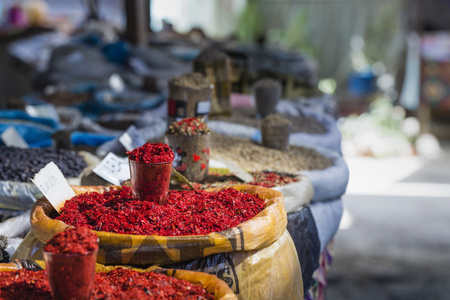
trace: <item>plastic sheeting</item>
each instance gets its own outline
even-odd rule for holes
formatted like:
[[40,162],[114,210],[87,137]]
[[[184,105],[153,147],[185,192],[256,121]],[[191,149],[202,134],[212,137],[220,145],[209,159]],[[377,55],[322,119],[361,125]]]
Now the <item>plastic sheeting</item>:
[[23,237],[31,229],[30,218],[30,209],[20,215],[15,217],[10,218],[0,223],[0,234],[8,237],[9,238]]
[[320,243],[320,252],[322,252],[331,240],[338,230],[340,222],[343,212],[343,206],[341,198],[325,202],[320,202],[312,203],[310,206],[311,211],[315,221],[319,237]]
[[287,229],[292,237],[296,248],[302,271],[303,284],[305,293],[309,290],[314,281],[312,276],[315,270],[319,267],[320,243],[315,221],[311,212],[310,208],[307,206],[296,212],[290,213],[287,215],[288,221]]
[[344,194],[348,185],[349,175],[349,169],[344,159],[339,153],[325,148],[315,147],[314,149],[323,155],[333,160],[334,164],[330,167],[323,170],[302,171],[298,173],[307,175],[310,179],[314,188],[314,196],[311,202],[317,202],[330,200],[338,198]]
[[288,214],[297,212],[310,202],[314,194],[313,186],[310,180],[307,176],[303,175],[299,175],[299,181],[283,186],[271,188],[284,194],[283,195],[286,209]]

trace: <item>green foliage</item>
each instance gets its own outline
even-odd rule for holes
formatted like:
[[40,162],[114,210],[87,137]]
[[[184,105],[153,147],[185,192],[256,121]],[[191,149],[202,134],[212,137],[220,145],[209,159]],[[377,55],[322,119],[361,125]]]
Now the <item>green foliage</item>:
[[254,0],[249,0],[240,18],[239,24],[237,32],[237,35],[240,41],[245,42],[252,42],[256,40],[260,36],[263,34],[264,30],[258,3]]

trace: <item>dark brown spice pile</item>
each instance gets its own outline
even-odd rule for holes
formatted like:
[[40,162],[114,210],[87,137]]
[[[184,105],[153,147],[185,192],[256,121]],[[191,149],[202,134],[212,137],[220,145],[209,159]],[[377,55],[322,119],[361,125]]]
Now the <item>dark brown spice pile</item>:
[[127,234],[173,236],[208,234],[212,232],[219,232],[236,226],[252,218],[265,208],[264,200],[252,195],[232,189],[228,189],[217,192],[197,191],[169,191],[167,204],[161,205],[147,201],[140,201],[134,198],[130,187],[123,187],[122,189],[101,194],[97,193],[88,193],[80,195],[66,201],[60,215],[56,219],[73,226],[84,226],[99,231]]
[[50,162],[54,162],[58,167],[66,178],[74,177],[78,177],[83,170],[88,166],[84,158],[73,151],[65,150],[61,149],[57,150],[50,148],[31,148],[25,149],[10,147],[0,146],[0,180],[8,181],[31,182],[30,178],[31,178]]
[[281,86],[280,83],[276,80],[268,78],[264,78],[257,81],[254,86],[254,89],[269,89],[280,88],[281,90]]
[[48,94],[43,94],[43,95],[39,97],[51,104],[58,106],[67,106],[85,103],[86,102],[92,97],[92,93],[76,93],[63,91],[59,91],[54,93]]
[[218,60],[225,60],[227,57],[228,56],[224,53],[220,51],[212,49],[207,49],[203,51],[195,58],[196,63],[197,62],[205,62],[210,63],[214,62]]
[[[94,288],[92,293],[90,299],[107,299],[111,300],[128,299],[172,299],[207,300],[214,299],[213,295],[209,293],[202,287],[182,279],[178,279],[161,273],[153,272],[140,272],[133,270],[120,268],[108,272],[96,273]],[[37,271],[22,270],[7,272],[0,272],[0,299],[38,299],[43,300],[52,298],[50,285],[45,270]]]

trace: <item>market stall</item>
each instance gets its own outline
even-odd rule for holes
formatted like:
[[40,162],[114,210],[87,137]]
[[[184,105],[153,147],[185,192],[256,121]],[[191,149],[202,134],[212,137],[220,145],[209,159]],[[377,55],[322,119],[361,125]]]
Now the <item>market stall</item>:
[[[55,247],[67,243],[71,230],[86,228],[98,241],[97,250],[91,263],[97,273],[90,269],[95,282],[91,296],[112,293],[111,287],[99,285],[104,281],[114,286],[113,278],[131,278],[137,282],[136,296],[167,292],[164,287],[146,288],[150,281],[175,281],[185,279],[178,289],[199,291],[201,299],[285,299],[321,299],[326,281],[324,277],[331,258],[329,247],[338,229],[343,210],[341,197],[345,192],[349,176],[347,166],[341,154],[341,135],[336,125],[336,105],[334,97],[317,92],[315,70],[305,56],[295,53],[221,43],[195,44],[195,55],[184,56],[176,49],[187,40],[156,38],[152,46],[134,45],[114,35],[98,36],[97,28],[63,36],[53,32],[15,42],[9,46],[10,54],[35,67],[37,90],[16,101],[8,101],[6,110],[0,111],[1,158],[0,199],[0,233],[10,239],[1,246],[3,255],[0,276],[14,282],[17,274],[24,278],[22,284],[31,278],[35,288],[40,284],[43,300],[56,294],[58,284],[39,269],[44,268],[50,273],[59,271],[48,259],[48,242],[62,235],[66,240],[54,243]],[[65,245],[73,251],[79,249],[76,240]],[[80,262],[79,272],[87,274],[87,266]],[[69,264],[67,256],[62,256],[60,265]],[[0,297],[6,288],[0,285]]]

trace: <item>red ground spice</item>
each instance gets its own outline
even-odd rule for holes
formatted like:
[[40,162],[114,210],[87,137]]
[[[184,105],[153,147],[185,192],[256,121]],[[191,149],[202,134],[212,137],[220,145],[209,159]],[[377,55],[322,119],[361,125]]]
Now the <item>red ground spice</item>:
[[83,227],[76,227],[74,228],[69,228],[62,232],[55,234],[51,240],[44,246],[44,251],[54,253],[81,254],[85,254],[93,251],[98,248],[98,238],[96,234],[92,232],[89,228]]
[[131,190],[128,186],[121,189],[100,194],[96,193],[88,193],[77,196],[65,202],[60,215],[56,219],[73,226],[84,226],[99,231],[127,234],[172,236],[191,235],[202,235],[220,231],[234,227],[252,218],[264,209],[264,200],[250,194],[238,191],[234,189],[228,189],[217,192],[209,192],[201,190],[187,191],[169,191],[168,199],[166,204],[160,205],[150,202],[133,199]]
[[142,146],[127,152],[129,159],[140,162],[149,163],[147,164],[156,163],[167,163],[173,161],[174,155],[171,149],[167,144],[159,143],[147,143]]
[[198,118],[192,117],[190,118],[186,118],[176,122],[172,123],[166,133],[168,135],[200,135],[208,133],[210,130],[205,122]]
[[[250,174],[254,177],[254,181],[248,183],[248,184],[271,188],[279,186],[283,186],[298,181],[298,179],[291,175],[283,175],[272,172],[251,172]],[[202,183],[194,182],[192,184],[195,189],[205,189],[215,187],[227,186],[231,185],[242,184],[241,180],[233,175],[208,174],[210,175]],[[187,190],[191,189],[186,185],[182,185],[182,188]]]
[[[119,268],[109,272],[101,273],[96,273],[94,289],[91,295],[90,299],[107,299],[111,300],[126,299],[189,299],[195,300],[210,299],[214,299],[213,295],[209,293],[202,287],[184,280],[154,272],[142,272],[126,269]],[[28,271],[22,268],[21,270],[9,272],[0,272],[0,299],[52,299],[50,286],[46,275],[46,271]]]

